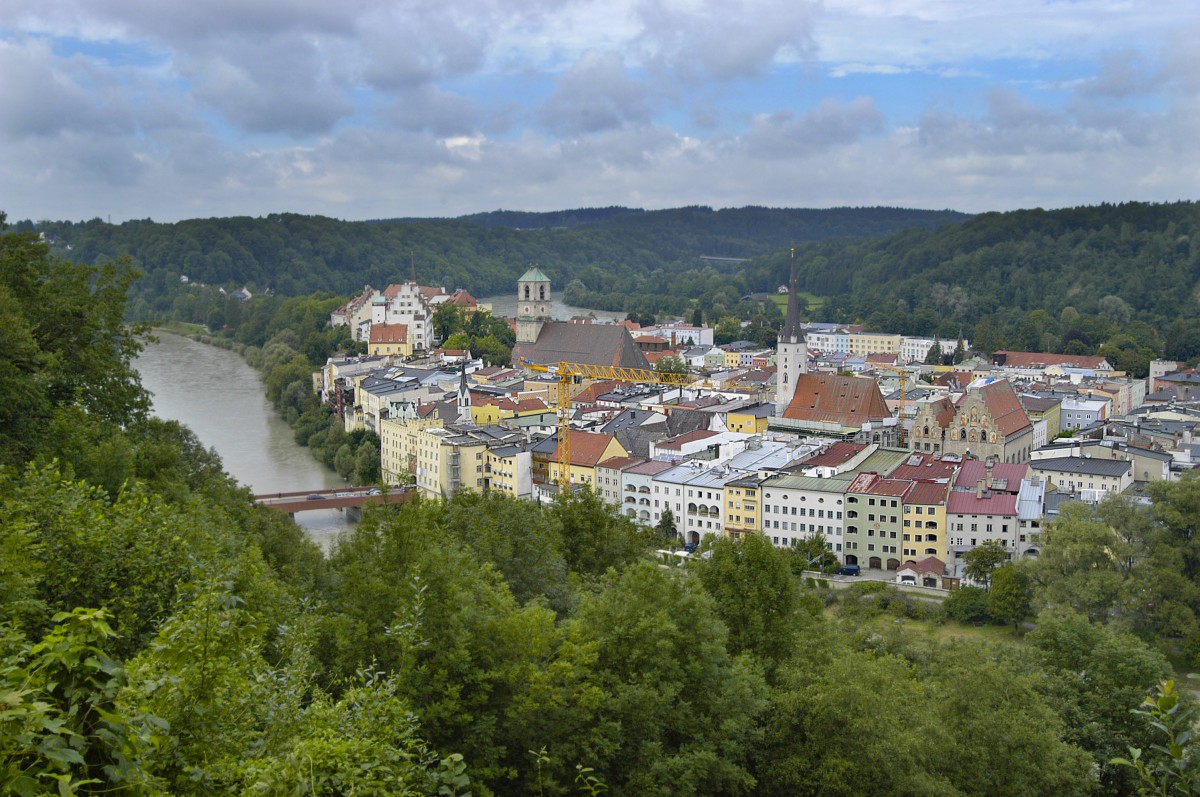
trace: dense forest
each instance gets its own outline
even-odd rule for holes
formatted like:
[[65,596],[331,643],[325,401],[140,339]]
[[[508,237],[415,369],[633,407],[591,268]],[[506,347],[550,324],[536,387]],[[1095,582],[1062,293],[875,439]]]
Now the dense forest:
[[533,262],[549,272],[567,304],[628,312],[637,319],[673,314],[724,326],[733,335],[749,320],[748,338],[770,341],[781,317],[775,304],[762,298],[786,282],[794,259],[802,291],[823,299],[819,320],[865,323],[870,330],[952,338],[962,333],[984,354],[1002,348],[1106,355],[1119,369],[1143,376],[1153,358],[1200,359],[1200,242],[1200,204],[1183,202],[1171,204],[1132,203],[1047,211],[1029,210],[977,215],[881,208],[814,210],[685,208],[652,212],[623,208],[586,209],[539,214],[499,211],[454,219],[355,222],[282,214],[267,217],[194,220],[176,223],[20,222],[15,229],[44,233],[55,252],[96,266],[126,254],[144,276],[131,286],[130,317],[141,320],[192,320],[217,328],[238,325],[236,309],[199,319],[188,307],[197,282],[229,289],[246,285],[254,294],[347,296],[367,283],[378,286],[409,277],[483,295],[510,292],[517,276]]
[[[276,511],[256,505],[184,427],[152,418],[132,364],[145,332],[122,322],[132,273],[127,262],[92,266],[56,260],[34,234],[0,233],[0,790],[12,794],[245,795],[597,795],[1125,794],[1195,786],[1200,770],[1189,733],[1194,699],[1170,681],[1200,653],[1200,544],[1193,529],[1200,512],[1200,480],[1154,484],[1152,509],[1118,502],[1072,509],[1048,527],[1039,560],[1006,564],[982,548],[969,564],[983,586],[939,605],[869,583],[841,592],[801,571],[808,554],[777,550],[761,537],[717,542],[687,567],[660,565],[651,551],[667,542],[610,510],[588,491],[544,507],[492,495],[410,503],[372,513],[324,554]],[[270,314],[258,335],[287,336],[285,315]],[[322,312],[296,299],[294,313]]]

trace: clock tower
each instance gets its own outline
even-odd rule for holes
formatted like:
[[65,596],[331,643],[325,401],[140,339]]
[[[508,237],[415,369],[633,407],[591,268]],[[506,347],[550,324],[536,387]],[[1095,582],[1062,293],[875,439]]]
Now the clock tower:
[[550,279],[534,265],[518,281],[518,296],[516,322],[516,343],[535,343],[543,324],[551,320],[551,300]]

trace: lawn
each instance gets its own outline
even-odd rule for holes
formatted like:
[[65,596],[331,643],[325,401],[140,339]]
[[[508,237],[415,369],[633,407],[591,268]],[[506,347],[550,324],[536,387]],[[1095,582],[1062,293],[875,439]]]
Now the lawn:
[[[815,318],[824,305],[825,298],[806,292],[800,291],[797,295],[806,301],[808,309],[806,314],[811,318]],[[771,298],[780,308],[781,312],[786,313],[787,295],[783,294],[771,294]]]

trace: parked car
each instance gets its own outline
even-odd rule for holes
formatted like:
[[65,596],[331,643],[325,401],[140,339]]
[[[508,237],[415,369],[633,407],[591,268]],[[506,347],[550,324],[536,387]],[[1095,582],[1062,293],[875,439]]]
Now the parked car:
[[694,552],[698,548],[697,543],[689,542],[684,545],[683,548],[689,554]]
[[306,500],[325,500],[326,496],[319,494],[309,494],[306,496]]
[[859,564],[850,564],[848,565],[844,565],[838,568],[835,572],[838,575],[855,576],[859,576],[861,571]]

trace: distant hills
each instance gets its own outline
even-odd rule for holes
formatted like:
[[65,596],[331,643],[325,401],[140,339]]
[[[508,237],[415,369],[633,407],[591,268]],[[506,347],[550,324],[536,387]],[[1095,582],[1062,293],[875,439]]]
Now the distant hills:
[[781,209],[758,207],[717,210],[702,206],[653,211],[613,207],[533,213],[500,210],[453,219],[418,219],[351,222],[295,214],[192,220],[165,225],[148,221],[19,224],[45,233],[61,255],[91,263],[127,254],[144,273],[134,305],[140,313],[161,313],[180,294],[179,274],[207,284],[269,288],[282,297],[323,291],[346,296],[366,283],[378,286],[410,277],[483,296],[510,292],[519,273],[535,263],[552,278],[556,293],[574,304],[625,312],[686,314],[698,309],[710,320],[732,315],[750,319],[761,305],[745,297],[774,291],[787,277],[794,249],[801,289],[826,298],[821,314],[828,320],[864,320],[870,327],[912,334],[957,335],[961,329],[985,346],[1058,350],[1071,346],[1094,351],[1119,333],[1132,337],[1143,361],[1149,352],[1200,356],[1200,204],[1180,202],[1167,204],[1125,203],[1049,211],[1038,209],[976,215],[892,208]]

